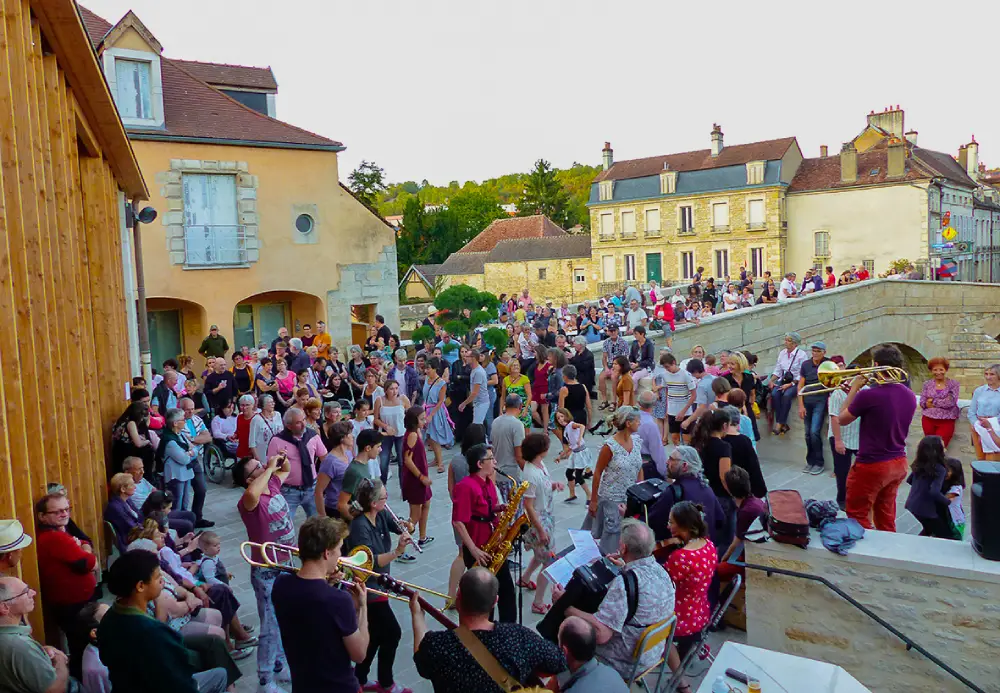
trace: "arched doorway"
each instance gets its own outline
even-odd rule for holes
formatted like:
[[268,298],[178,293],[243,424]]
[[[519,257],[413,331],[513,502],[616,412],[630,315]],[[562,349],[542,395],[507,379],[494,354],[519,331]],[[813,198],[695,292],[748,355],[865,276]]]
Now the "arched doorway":
[[[885,342],[894,345],[903,353],[903,368],[909,374],[911,387],[917,391],[930,376],[927,359],[916,349],[906,344],[894,342]],[[874,345],[855,357],[853,361],[858,363],[863,367],[868,367],[872,365],[871,351],[878,345]]]
[[208,332],[206,309],[199,304],[181,299],[166,297],[147,298],[148,327],[151,353],[152,367],[157,370],[161,369],[163,361],[174,358],[183,353],[195,356],[201,341]]
[[315,331],[315,323],[320,320],[325,320],[325,309],[322,299],[310,294],[292,291],[272,291],[252,295],[240,301],[234,308],[233,325],[234,349],[238,350],[244,346],[254,348],[262,344],[269,345],[277,336],[278,329],[285,326],[288,330],[291,336],[301,336],[303,325],[310,324]]

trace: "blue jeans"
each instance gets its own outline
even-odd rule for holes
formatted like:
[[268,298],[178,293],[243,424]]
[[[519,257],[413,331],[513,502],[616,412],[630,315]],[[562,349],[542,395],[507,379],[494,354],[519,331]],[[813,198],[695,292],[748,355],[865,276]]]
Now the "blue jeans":
[[[395,449],[397,462],[399,469],[403,467],[403,448],[404,436],[393,437],[387,436],[383,438],[379,459],[380,467],[380,475],[384,486],[387,483],[391,457],[393,449]],[[401,470],[399,473],[400,485],[402,484]]]
[[178,508],[184,508],[185,504],[192,496],[192,480],[181,481],[174,479],[166,483],[167,490],[173,495],[173,507]]
[[781,385],[776,385],[772,391],[772,403],[774,410],[774,418],[776,424],[786,425],[791,407],[797,396],[797,386],[795,385],[786,390],[781,390]]
[[219,667],[202,672],[194,673],[193,678],[197,686],[198,693],[225,693],[228,683],[228,675],[226,669]]
[[289,509],[288,517],[294,523],[295,514],[298,508],[302,506],[307,518],[316,515],[317,511],[315,501],[315,481],[313,484],[304,490],[291,487],[292,486],[282,486],[281,491],[288,505]]
[[822,428],[827,415],[827,399],[824,395],[811,400],[807,398],[804,402],[805,414],[804,424],[805,428],[805,437],[807,448],[806,460],[809,465],[822,468],[825,464],[823,449]]
[[258,616],[260,625],[258,636],[259,642],[257,648],[257,668],[260,686],[272,681],[274,672],[279,671],[288,666],[281,640],[279,628],[271,599],[271,593],[275,579],[281,572],[275,569],[251,567],[250,578],[256,599]]

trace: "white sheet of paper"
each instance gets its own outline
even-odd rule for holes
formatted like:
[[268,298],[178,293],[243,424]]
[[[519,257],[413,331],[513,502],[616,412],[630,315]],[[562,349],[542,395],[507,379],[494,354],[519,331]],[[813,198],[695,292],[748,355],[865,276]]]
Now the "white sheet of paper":
[[543,571],[550,580],[559,585],[565,587],[568,583],[575,569],[583,565],[587,565],[602,557],[599,548],[590,532],[585,530],[568,530],[575,548]]

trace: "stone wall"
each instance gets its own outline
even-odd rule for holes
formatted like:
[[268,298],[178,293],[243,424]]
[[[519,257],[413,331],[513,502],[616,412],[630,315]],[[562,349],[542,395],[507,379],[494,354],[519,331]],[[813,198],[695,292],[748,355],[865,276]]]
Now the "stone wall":
[[[963,397],[970,397],[974,388],[983,383],[982,372],[985,366],[1000,362],[1000,347],[995,338],[1000,332],[1000,286],[987,284],[950,282],[871,280],[863,283],[833,289],[785,303],[759,306],[703,320],[700,325],[680,326],[673,338],[673,352],[686,356],[694,345],[702,345],[711,351],[734,348],[759,355],[759,372],[769,372],[774,366],[786,331],[796,331],[802,336],[804,348],[813,341],[822,340],[828,345],[827,355],[842,354],[849,363],[880,342],[893,342],[908,346],[925,360],[944,355],[952,361],[950,375],[961,383]],[[914,387],[921,385],[916,379],[922,371],[918,368],[915,373]]]
[[[563,301],[574,303],[593,297],[598,289],[592,277],[591,258],[537,260],[497,263],[486,263],[484,269],[484,288],[498,296],[502,293],[519,294],[522,289],[528,288],[531,295],[538,301],[552,300],[557,305]],[[574,282],[574,271],[582,268],[586,282]]]
[[[770,542],[749,547],[747,562],[824,576],[937,657],[990,693],[1000,692],[1000,669],[995,660],[1000,647],[1000,563],[987,561],[976,556],[968,543],[870,530],[847,557],[825,550],[815,533],[808,549]],[[969,689],[914,650],[906,651],[906,644],[824,585],[798,578],[767,574],[758,570],[747,570],[747,644],[839,664],[875,693],[909,693],[913,691],[958,692]]]
[[378,260],[371,263],[338,264],[340,275],[339,289],[327,291],[327,325],[334,344],[345,345],[352,344],[351,305],[375,305],[375,313],[383,314],[388,324],[395,327],[399,325],[398,272],[396,261],[396,245],[385,245],[378,253]]

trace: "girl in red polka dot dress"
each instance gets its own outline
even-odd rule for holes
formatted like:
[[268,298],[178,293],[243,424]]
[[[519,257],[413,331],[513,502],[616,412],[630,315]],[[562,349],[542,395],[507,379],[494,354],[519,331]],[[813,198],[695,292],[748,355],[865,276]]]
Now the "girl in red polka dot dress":
[[[666,543],[677,545],[678,549],[672,552],[664,565],[675,585],[675,611],[677,618],[674,644],[669,656],[668,663],[672,670],[677,670],[681,660],[696,643],[700,632],[708,624],[710,617],[708,590],[714,574],[718,560],[717,549],[708,537],[709,533],[704,517],[702,505],[683,500],[674,505],[670,513],[668,525],[672,538]],[[689,682],[682,682],[678,689],[682,693],[690,690]]]

